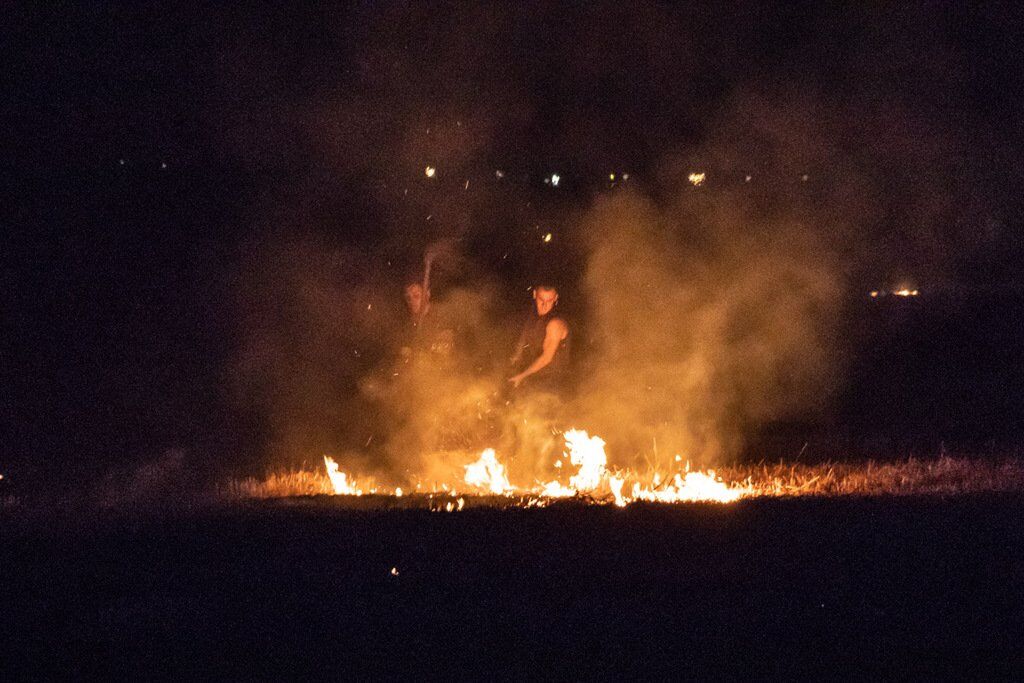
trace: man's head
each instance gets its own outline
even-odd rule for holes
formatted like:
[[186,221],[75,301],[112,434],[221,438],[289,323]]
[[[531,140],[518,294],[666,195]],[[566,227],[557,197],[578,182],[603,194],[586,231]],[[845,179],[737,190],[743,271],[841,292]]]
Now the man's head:
[[535,303],[536,311],[538,316],[543,316],[551,312],[558,300],[558,294],[557,290],[553,285],[538,285],[533,288],[533,298]]
[[421,315],[424,311],[428,303],[428,295],[426,294],[422,285],[418,283],[408,283],[404,289],[404,297],[409,311],[411,315],[416,316]]

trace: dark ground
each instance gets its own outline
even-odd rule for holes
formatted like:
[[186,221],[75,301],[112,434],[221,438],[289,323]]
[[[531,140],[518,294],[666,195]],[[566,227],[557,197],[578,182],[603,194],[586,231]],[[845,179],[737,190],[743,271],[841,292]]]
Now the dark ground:
[[566,504],[543,509],[468,509],[454,515],[417,510],[355,510],[332,498],[210,508],[175,514],[75,515],[75,521],[0,524],[3,677],[53,672],[71,678],[172,676],[275,679],[364,673],[380,676],[451,672],[475,678],[767,677],[1014,677],[1024,670],[1024,495],[994,494],[951,498],[916,498],[751,500],[732,505],[588,507]]

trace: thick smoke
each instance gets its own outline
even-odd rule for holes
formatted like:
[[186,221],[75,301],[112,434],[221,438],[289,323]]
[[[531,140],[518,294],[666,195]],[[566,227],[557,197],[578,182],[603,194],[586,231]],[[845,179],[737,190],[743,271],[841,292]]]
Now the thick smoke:
[[[296,173],[280,203],[302,207],[292,227],[268,229],[263,216],[240,262],[240,350],[233,374],[236,397],[265,431],[269,463],[313,462],[324,451],[342,455],[349,467],[397,482],[451,478],[468,455],[487,445],[503,449],[520,480],[545,474],[557,445],[550,426],[586,428],[607,438],[615,464],[637,466],[679,455],[706,464],[737,455],[755,431],[774,420],[825,409],[842,380],[842,327],[851,287],[894,285],[905,277],[953,278],[963,255],[949,244],[971,244],[985,208],[959,181],[979,168],[984,153],[967,154],[956,125],[969,119],[928,94],[963,89],[961,56],[924,31],[928,16],[901,15],[911,47],[860,22],[856,13],[844,19],[856,35],[837,49],[849,58],[836,70],[829,54],[807,54],[794,42],[759,35],[759,21],[643,5],[630,12],[613,3],[574,12],[479,9],[442,14],[407,5],[338,18],[337,35],[345,38],[337,84],[275,99],[241,130],[239,148],[266,163],[269,143],[291,134],[319,170]],[[505,361],[515,337],[515,321],[530,305],[524,287],[540,272],[556,273],[571,319],[577,355],[577,394],[564,402],[508,401]],[[403,327],[402,284],[417,272],[425,249],[439,240],[453,246],[437,267],[432,314],[457,329],[458,358],[445,364],[395,365]],[[235,71],[245,98],[288,79],[275,62],[250,50]],[[540,185],[540,174],[566,168],[567,199]],[[590,192],[574,174],[593,177],[619,172],[616,187]],[[535,229],[541,221],[558,227],[555,244],[542,255]],[[811,16],[793,25],[794,39],[819,32],[824,18]],[[705,185],[694,187],[687,175],[706,171]],[[770,59],[757,53],[758,44],[782,51]],[[935,59],[922,66],[915,45]]]
[[662,209],[633,191],[598,200],[581,225],[591,242],[585,281],[598,348],[590,364],[592,370],[582,378],[577,412],[580,422],[608,439],[621,464],[639,465],[643,458],[670,458],[677,454],[705,464],[739,452],[745,434],[769,420],[826,403],[832,385],[830,335],[836,319],[839,284],[819,242],[804,230],[743,213],[742,209],[692,203],[684,190],[676,201]]

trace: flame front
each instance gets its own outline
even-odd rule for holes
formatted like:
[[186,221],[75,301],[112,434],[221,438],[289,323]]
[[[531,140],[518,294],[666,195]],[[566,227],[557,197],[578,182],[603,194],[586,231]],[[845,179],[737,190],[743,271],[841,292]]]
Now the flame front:
[[339,470],[339,465],[330,457],[325,455],[324,460],[328,476],[330,480],[335,494],[340,495],[353,495],[358,496],[362,495],[362,491],[355,486],[354,480],[350,481],[347,474]]
[[493,494],[500,495],[514,491],[506,475],[504,466],[499,463],[494,449],[488,448],[483,451],[478,461],[469,465],[465,466],[466,472],[465,479],[466,483],[478,488],[486,490]]
[[[755,493],[752,487],[725,483],[711,470],[704,472],[690,472],[687,463],[685,472],[678,472],[665,481],[656,471],[652,476],[650,487],[637,482],[635,472],[609,472],[604,439],[573,428],[563,434],[567,451],[562,455],[577,469],[569,478],[568,486],[557,480],[537,484],[532,488],[515,487],[510,481],[504,465],[499,461],[495,449],[489,448],[482,451],[477,461],[465,466],[464,482],[479,491],[494,495],[528,495],[535,504],[542,504],[542,499],[563,498],[584,495],[591,499],[610,501],[621,508],[637,501],[667,503],[705,501],[727,503]],[[360,496],[364,493],[345,472],[340,471],[338,463],[328,455],[323,458],[334,494]],[[403,494],[402,488],[395,488],[394,495],[400,498]],[[455,494],[446,484],[441,484],[442,490]],[[460,497],[457,509],[462,510],[464,502]],[[449,501],[448,512],[456,507]],[[633,485],[627,489],[626,485],[631,479]],[[682,458],[676,455],[675,462],[681,462]]]

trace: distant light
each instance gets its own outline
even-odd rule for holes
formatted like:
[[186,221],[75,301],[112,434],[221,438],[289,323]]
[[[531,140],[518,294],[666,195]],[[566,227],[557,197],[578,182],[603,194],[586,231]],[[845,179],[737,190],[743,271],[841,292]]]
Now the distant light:
[[904,288],[899,290],[893,291],[892,294],[896,296],[907,297],[918,296],[919,292],[916,288],[912,290],[907,288]]
[[390,570],[390,574],[393,576],[398,576],[399,574],[397,567],[392,567]]
[[555,187],[557,187],[560,181],[560,176],[557,174],[552,174],[550,177],[550,184]]
[[692,185],[696,187],[701,186],[704,182],[706,178],[706,173],[702,172],[691,172],[688,176],[688,180]]
[[162,162],[161,165],[161,169],[167,169],[167,165],[166,162]]
[[748,183],[751,181],[752,177],[751,175],[746,175],[745,178],[745,182],[749,182]]
[[469,185],[470,181],[467,179],[465,182],[464,186],[464,190],[468,190]]
[[609,175],[609,179],[610,181],[614,181],[616,176],[615,177],[615,173],[610,173]]
[[543,237],[543,242],[548,243],[552,241],[553,236],[551,232],[547,232]]
[[629,174],[627,173],[623,173],[622,176],[622,180],[627,181],[629,178]]
[[499,179],[503,178],[505,174],[502,170],[499,169],[495,171],[495,177]]
[[424,171],[426,177],[431,178],[435,176],[436,171],[435,167],[427,165]]
[[125,161],[122,157],[122,159],[119,159],[119,165],[123,166],[124,164],[125,166]]
[[402,497],[403,493],[402,489],[398,486],[395,490],[395,496],[398,497]]
[[875,298],[877,298],[879,295],[879,291],[875,290],[872,290],[870,293],[870,297]]
[[809,178],[809,176],[808,174],[804,174],[800,177],[803,182],[807,182]]

